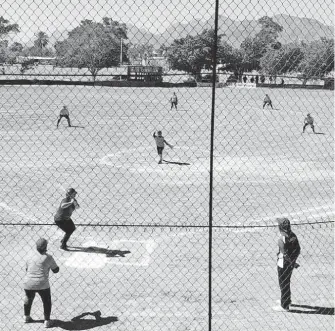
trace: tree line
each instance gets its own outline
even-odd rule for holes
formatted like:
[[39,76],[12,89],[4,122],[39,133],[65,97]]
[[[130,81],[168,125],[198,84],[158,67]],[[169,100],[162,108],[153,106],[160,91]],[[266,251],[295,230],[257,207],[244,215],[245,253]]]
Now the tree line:
[[[126,24],[118,22],[106,17],[100,22],[95,22],[91,20],[83,20],[79,25],[69,32],[66,39],[55,43],[54,48],[50,47],[50,41],[48,35],[42,31],[36,32],[32,47],[25,47],[17,42],[10,44],[6,39],[10,34],[19,32],[18,24],[12,24],[1,16],[0,21],[0,62],[15,63],[16,56],[56,56],[56,66],[83,68],[88,68],[94,80],[101,68],[117,66],[121,63],[129,63],[138,56],[143,57],[153,52],[154,48],[152,44],[134,44],[128,41]],[[294,42],[286,44],[281,44],[278,39],[284,28],[269,17],[265,16],[258,20],[260,29],[258,33],[245,39],[238,48],[232,47],[224,38],[224,34],[218,34],[217,39],[217,59],[223,70],[230,71],[239,76],[246,72],[255,70],[263,74],[275,77],[286,74],[299,72],[304,84],[311,78],[321,78],[334,69],[334,39],[323,38],[310,42]],[[184,71],[198,79],[202,68],[212,69],[215,40],[215,32],[211,29],[207,29],[196,35],[188,35],[182,38],[176,39],[169,45],[162,45],[158,51],[164,54],[171,69]]]

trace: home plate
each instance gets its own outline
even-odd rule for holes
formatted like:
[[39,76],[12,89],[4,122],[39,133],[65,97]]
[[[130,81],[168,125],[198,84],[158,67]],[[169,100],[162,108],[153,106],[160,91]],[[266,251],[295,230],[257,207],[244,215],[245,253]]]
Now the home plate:
[[72,250],[69,246],[69,252],[72,253],[70,257],[66,259],[64,266],[81,269],[97,269],[102,268],[109,264],[135,266],[148,266],[151,261],[151,254],[154,250],[156,243],[152,240],[141,241],[131,240],[116,240],[108,243],[102,242],[96,243],[98,242],[92,240],[87,242],[86,242],[80,247],[76,247]]

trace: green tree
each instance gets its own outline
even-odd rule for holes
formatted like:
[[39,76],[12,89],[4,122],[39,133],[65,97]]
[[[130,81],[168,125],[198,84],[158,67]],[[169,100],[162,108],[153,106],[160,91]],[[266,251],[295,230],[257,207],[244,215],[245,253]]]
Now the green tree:
[[253,37],[248,37],[242,42],[241,47],[242,58],[244,63],[248,63],[250,68],[258,70],[260,67],[260,60],[265,53],[269,50],[274,49],[281,49],[281,44],[277,40],[279,36],[279,33],[283,31],[282,26],[274,22],[272,18],[265,16],[257,20],[261,27],[260,31]]
[[334,70],[334,39],[321,38],[321,40],[313,41],[307,44],[304,44],[302,48],[303,58],[299,66],[299,71],[302,73],[303,83],[305,85],[309,79],[316,78],[322,78],[328,73]]
[[4,39],[10,34],[19,32],[19,28],[18,24],[10,24],[9,20],[7,20],[2,16],[0,16],[0,62],[6,62],[8,58],[9,54],[8,45],[8,40]]
[[49,37],[45,32],[41,31],[39,31],[39,32],[35,34],[36,39],[34,41],[34,46],[38,49],[39,49],[41,54],[43,54],[43,50],[49,43]]
[[[214,30],[204,30],[202,33],[195,36],[188,35],[184,38],[174,40],[172,44],[167,49],[167,59],[172,69],[185,71],[192,74],[195,78],[199,78],[201,70],[204,66],[211,68],[212,66],[214,51],[214,42],[215,37]],[[226,48],[227,44],[221,43],[222,35],[218,35],[218,41],[217,58],[226,63],[228,53]]]
[[303,53],[301,49],[300,45],[292,43],[292,44],[283,45],[281,49],[274,49],[270,48],[262,57],[260,60],[260,66],[262,71],[267,74],[271,76],[276,76],[297,70],[303,58]]
[[[81,68],[88,68],[94,80],[101,69],[107,67],[116,66],[120,64],[121,45],[121,41],[127,39],[127,28],[125,24],[121,24],[109,18],[104,18],[102,23],[97,23],[90,20],[83,20],[80,25],[68,33],[68,38],[55,44],[57,59],[57,63],[62,66]],[[128,61],[127,54],[128,50],[128,46],[124,43],[122,55],[122,62]]]
[[9,47],[11,48],[9,48],[11,52],[17,53],[21,53],[23,50],[23,45],[21,43],[15,42]]
[[131,42],[128,48],[128,53],[129,61],[131,62],[135,60],[140,60],[145,58],[153,53],[154,49],[153,45],[151,44],[133,44]]
[[10,24],[9,20],[7,20],[2,16],[0,16],[0,40],[2,40],[7,37],[10,33],[17,33],[20,31],[19,28],[18,24]]

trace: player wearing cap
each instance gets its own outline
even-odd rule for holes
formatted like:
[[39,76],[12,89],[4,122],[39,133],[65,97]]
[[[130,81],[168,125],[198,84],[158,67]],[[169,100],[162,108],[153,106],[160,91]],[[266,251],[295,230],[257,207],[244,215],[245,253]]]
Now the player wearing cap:
[[291,231],[291,227],[290,222],[287,218],[278,218],[277,220],[281,236],[278,242],[279,249],[277,263],[277,267],[279,284],[281,292],[281,305],[280,309],[287,311],[289,310],[289,306],[291,303],[291,292],[290,285],[293,269],[299,267],[296,261],[300,253],[300,245],[297,236]]
[[303,133],[304,133],[307,126],[311,126],[312,129],[315,134],[314,124],[314,120],[313,117],[309,114],[308,113],[305,119],[304,118],[304,122]]
[[153,136],[156,142],[158,155],[159,155],[160,159],[158,163],[158,164],[162,164],[163,159],[163,156],[162,156],[165,144],[169,146],[172,150],[173,146],[168,143],[164,138],[162,135],[162,131],[158,131],[156,136],[156,132],[153,133]]
[[80,207],[75,197],[77,193],[74,188],[69,188],[66,193],[66,197],[62,200],[54,218],[55,223],[59,228],[65,232],[65,234],[61,242],[61,249],[67,250],[67,243],[70,237],[75,230],[75,226],[71,218],[71,216],[74,210],[80,208]]
[[31,309],[36,293],[38,293],[42,300],[44,312],[44,326],[47,328],[52,327],[50,319],[52,303],[51,298],[51,294],[49,280],[49,271],[52,270],[54,274],[59,272],[59,268],[54,259],[51,255],[47,254],[47,240],[41,237],[36,243],[36,251],[29,255],[26,261],[26,272],[23,285],[25,293],[24,306],[24,323],[30,323],[34,321],[30,315]]

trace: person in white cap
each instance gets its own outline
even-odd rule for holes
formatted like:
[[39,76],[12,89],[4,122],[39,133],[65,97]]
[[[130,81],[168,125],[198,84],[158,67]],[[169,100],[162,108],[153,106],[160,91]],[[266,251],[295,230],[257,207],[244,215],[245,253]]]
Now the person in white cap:
[[290,222],[287,218],[278,218],[277,220],[281,236],[278,242],[279,251],[277,255],[277,266],[279,285],[281,292],[281,304],[278,310],[288,311],[291,303],[291,278],[294,268],[300,267],[296,262],[301,250],[299,242],[297,236],[291,231],[291,227]]
[[54,217],[55,224],[62,230],[66,233],[61,241],[61,249],[68,250],[67,243],[72,234],[76,228],[71,218],[71,216],[74,210],[80,208],[80,207],[76,199],[77,191],[73,188],[69,188],[66,192],[66,197],[62,200],[58,209]]
[[36,243],[36,250],[26,259],[26,272],[23,285],[25,293],[24,306],[24,323],[30,323],[34,321],[30,315],[31,309],[36,293],[38,293],[42,299],[44,312],[44,325],[47,329],[52,326],[50,319],[52,305],[49,278],[49,271],[52,270],[54,274],[59,272],[59,268],[54,259],[51,255],[47,254],[47,247],[48,243],[46,239],[40,238]]

